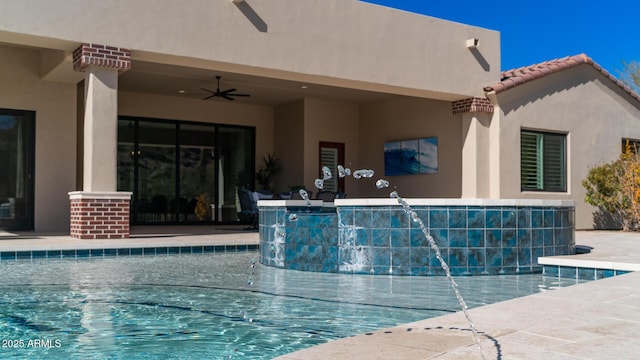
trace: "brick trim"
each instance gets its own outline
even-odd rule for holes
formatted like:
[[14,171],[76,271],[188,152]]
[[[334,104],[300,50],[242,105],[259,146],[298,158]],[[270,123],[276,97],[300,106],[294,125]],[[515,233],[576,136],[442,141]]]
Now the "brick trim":
[[493,113],[494,107],[490,100],[486,98],[474,97],[461,100],[452,102],[452,112],[454,115],[464,113],[480,112],[483,113]]
[[74,70],[79,71],[84,71],[89,67],[93,66],[109,68],[117,70],[121,72],[128,71],[131,67],[131,51],[128,49],[97,44],[83,43],[73,53],[73,62]]
[[72,238],[85,239],[118,239],[129,238],[130,234],[129,216],[130,212],[130,199],[131,193],[95,193],[92,197],[92,193],[86,193],[74,192],[70,194],[70,235]]

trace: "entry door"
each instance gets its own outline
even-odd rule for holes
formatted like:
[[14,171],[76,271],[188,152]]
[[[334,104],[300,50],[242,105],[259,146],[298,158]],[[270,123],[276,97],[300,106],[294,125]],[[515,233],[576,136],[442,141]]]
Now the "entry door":
[[33,209],[35,126],[35,112],[0,109],[0,160],[0,208],[0,230],[33,230]]
[[324,181],[323,191],[341,192],[345,193],[344,182],[344,178],[339,178],[337,172],[337,165],[344,165],[344,152],[345,147],[344,143],[324,142],[319,142],[319,148],[320,160],[319,158],[320,168],[327,165],[332,173],[332,178],[328,180]]

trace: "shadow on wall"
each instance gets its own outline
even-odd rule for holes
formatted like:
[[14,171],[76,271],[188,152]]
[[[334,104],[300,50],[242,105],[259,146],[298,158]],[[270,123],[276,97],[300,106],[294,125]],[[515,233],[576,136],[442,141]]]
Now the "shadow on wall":
[[619,217],[609,212],[602,209],[599,209],[593,212],[593,224],[595,230],[618,230],[622,229],[622,222]]
[[589,76],[582,73],[577,73],[574,71],[570,71],[555,73],[547,78],[542,78],[539,86],[537,82],[532,82],[513,88],[513,91],[505,91],[501,96],[500,106],[505,115],[517,110],[520,108],[553,95],[562,93],[570,89],[579,87],[595,80],[597,75]]
[[263,32],[267,32],[268,27],[266,23],[255,11],[249,4],[244,1],[236,0],[234,3],[238,8],[247,18],[255,27],[258,31]]
[[490,70],[490,65],[489,63],[478,49],[474,47],[469,49],[472,54],[481,66],[485,72],[491,71]]

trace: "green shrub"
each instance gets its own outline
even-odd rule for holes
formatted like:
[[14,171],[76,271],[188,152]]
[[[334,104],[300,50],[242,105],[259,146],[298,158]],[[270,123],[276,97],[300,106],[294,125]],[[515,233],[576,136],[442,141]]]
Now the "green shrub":
[[622,225],[624,232],[636,227],[640,222],[640,159],[627,143],[624,151],[617,160],[590,169],[587,178],[581,183],[586,190],[585,202],[611,213]]

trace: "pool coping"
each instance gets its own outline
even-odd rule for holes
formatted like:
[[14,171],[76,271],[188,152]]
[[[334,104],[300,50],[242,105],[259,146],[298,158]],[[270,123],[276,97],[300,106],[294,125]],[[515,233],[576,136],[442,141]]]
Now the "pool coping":
[[[498,206],[508,207],[529,206],[575,207],[576,202],[572,200],[538,199],[494,199],[458,198],[409,198],[404,200],[411,206]],[[394,198],[347,198],[345,199],[336,199],[332,202],[324,202],[320,200],[260,200],[256,203],[260,207],[302,207],[306,206],[317,207],[364,206],[398,206],[398,200]]]
[[198,245],[192,246],[188,245],[172,246],[138,247],[102,247],[86,249],[29,250],[19,251],[0,251],[0,263],[8,261],[46,259],[71,259],[134,256],[151,256],[219,253],[250,251],[259,251],[259,245],[255,244],[239,245]]
[[200,227],[169,227],[165,228],[154,228],[152,232],[148,232],[144,228],[128,239],[80,239],[72,238],[68,235],[27,233],[4,233],[0,238],[0,262],[46,258],[56,259],[65,258],[84,258],[118,256],[151,256],[249,251],[257,251],[259,247],[258,233],[254,231],[247,231],[242,228],[228,230],[216,228],[204,229]]

